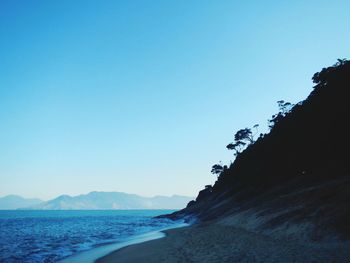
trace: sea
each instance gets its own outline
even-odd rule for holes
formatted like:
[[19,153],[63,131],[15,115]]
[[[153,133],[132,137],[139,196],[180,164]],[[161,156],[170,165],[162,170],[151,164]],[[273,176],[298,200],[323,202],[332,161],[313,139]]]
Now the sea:
[[183,222],[175,221],[164,218],[153,218],[156,216],[173,212],[174,210],[90,210],[44,211],[20,210],[4,211],[0,211],[0,262],[12,263],[13,262],[57,262],[63,259],[68,259],[85,251],[103,247],[107,247],[113,244],[127,244],[130,240],[147,235],[147,233],[154,233],[161,230],[171,228],[183,224]]

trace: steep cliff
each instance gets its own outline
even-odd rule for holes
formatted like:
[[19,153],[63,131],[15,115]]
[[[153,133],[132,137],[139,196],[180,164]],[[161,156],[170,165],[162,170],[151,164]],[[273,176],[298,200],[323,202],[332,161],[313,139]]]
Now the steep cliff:
[[186,208],[169,216],[174,218],[194,216],[199,221],[219,220],[256,231],[299,238],[304,235],[308,240],[335,239],[349,239],[350,235],[350,169],[350,142],[349,135],[350,105],[350,61],[340,60],[334,65],[324,69],[313,76],[314,88],[308,98],[297,104],[285,114],[281,115],[274,119],[273,126],[268,134],[262,135],[242,152],[238,154],[234,162],[226,169],[222,171],[213,187],[208,187],[200,192],[196,200],[191,202]]

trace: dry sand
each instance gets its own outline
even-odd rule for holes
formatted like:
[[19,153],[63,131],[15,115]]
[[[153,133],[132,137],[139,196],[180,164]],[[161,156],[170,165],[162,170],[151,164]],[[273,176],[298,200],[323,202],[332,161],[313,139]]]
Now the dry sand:
[[159,239],[125,247],[110,254],[98,260],[97,263],[126,263],[145,262],[149,263],[162,262],[172,263],[197,262],[350,262],[349,251],[341,248],[327,245],[304,244],[293,241],[285,241],[277,240],[267,236],[251,232],[231,226],[215,223],[192,226],[165,231],[167,235],[165,238]]

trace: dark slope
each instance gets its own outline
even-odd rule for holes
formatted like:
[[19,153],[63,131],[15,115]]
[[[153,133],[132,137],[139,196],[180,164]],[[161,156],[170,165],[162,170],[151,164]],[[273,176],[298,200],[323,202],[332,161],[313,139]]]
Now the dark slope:
[[221,173],[213,188],[209,188],[200,192],[195,202],[191,202],[185,209],[171,215],[175,218],[194,215],[201,221],[229,218],[232,222],[236,220],[241,225],[252,223],[255,229],[262,231],[281,228],[287,229],[286,224],[307,225],[313,226],[309,238],[316,239],[332,236],[349,239],[350,235],[350,171],[350,141],[349,137],[350,105],[350,62],[343,60],[333,66],[322,70],[314,75],[313,80],[316,85],[313,91],[306,100],[294,106],[292,110],[275,124],[270,133],[260,137],[257,141],[237,156],[234,162],[228,169]]

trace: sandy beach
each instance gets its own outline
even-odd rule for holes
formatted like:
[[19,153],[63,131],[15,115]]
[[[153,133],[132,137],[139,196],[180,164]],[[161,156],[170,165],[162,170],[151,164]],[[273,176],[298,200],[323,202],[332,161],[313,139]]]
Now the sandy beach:
[[166,237],[159,239],[125,247],[110,254],[98,260],[97,263],[118,263],[147,262],[151,263],[162,262],[172,263],[179,262],[349,262],[349,251],[338,246],[321,244],[317,245],[313,244],[301,243],[293,241],[279,240],[263,235],[251,232],[231,226],[217,223],[211,223],[169,230],[165,231]]

